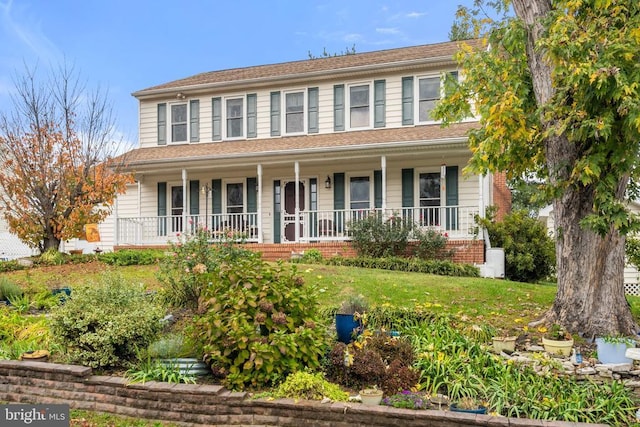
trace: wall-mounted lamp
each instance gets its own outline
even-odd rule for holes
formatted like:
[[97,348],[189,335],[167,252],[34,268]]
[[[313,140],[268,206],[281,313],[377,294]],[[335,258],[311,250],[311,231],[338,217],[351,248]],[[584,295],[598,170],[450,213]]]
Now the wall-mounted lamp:
[[331,180],[329,176],[328,175],[325,181],[325,187],[326,189],[330,189],[331,187]]
[[180,100],[183,100],[187,97],[182,93],[180,92],[176,94],[176,98]]

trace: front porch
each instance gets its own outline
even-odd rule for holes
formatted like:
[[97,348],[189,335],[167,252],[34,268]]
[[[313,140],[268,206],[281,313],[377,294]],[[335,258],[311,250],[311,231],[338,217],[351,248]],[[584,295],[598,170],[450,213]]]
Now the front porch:
[[[310,248],[318,248],[325,258],[336,255],[354,256],[355,252],[350,244],[350,228],[353,223],[375,214],[386,220],[391,217],[399,217],[416,227],[432,229],[445,235],[449,240],[448,247],[456,250],[455,261],[480,263],[484,261],[484,251],[477,248],[477,242],[483,248],[482,239],[478,239],[475,217],[479,212],[478,206],[443,206],[439,207],[417,207],[390,209],[352,210],[348,209],[304,211],[294,214],[278,213],[273,216],[265,212],[167,216],[129,217],[118,217],[116,223],[116,248],[164,247],[186,233],[191,234],[202,228],[210,234],[212,243],[233,237],[249,245],[253,249],[261,251],[266,260],[289,259],[292,253],[300,253]],[[273,219],[272,229],[281,230],[274,243],[265,243],[264,219]],[[467,253],[471,247],[475,248]]]

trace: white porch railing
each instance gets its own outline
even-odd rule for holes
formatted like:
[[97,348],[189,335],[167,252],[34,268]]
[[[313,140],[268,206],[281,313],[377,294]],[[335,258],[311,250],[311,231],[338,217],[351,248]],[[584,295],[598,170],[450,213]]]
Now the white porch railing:
[[[386,220],[392,216],[401,218],[405,221],[412,221],[415,226],[433,229],[447,235],[451,239],[469,240],[476,237],[477,227],[474,218],[479,212],[478,207],[462,206],[448,206],[444,207],[417,207],[393,209],[347,210],[305,211],[300,213],[300,242],[333,241],[342,241],[349,240],[349,226],[353,222],[371,215],[380,215]],[[258,230],[258,213],[239,213],[237,214],[221,214],[174,216],[157,216],[128,218],[119,216],[117,226],[117,244],[122,245],[162,245],[175,240],[182,234],[195,232],[199,227],[203,227],[210,233],[213,242],[229,235],[241,236],[245,242],[259,242],[258,238],[262,230]]]
[[211,240],[219,240],[227,236],[240,236],[245,242],[258,242],[258,213],[227,213],[221,214],[174,216],[161,216],[126,218],[122,217],[118,218],[117,232],[119,245],[163,245],[170,241],[175,241],[182,234],[195,232],[200,228],[204,228],[211,236]]
[[478,207],[452,206],[444,207],[416,207],[395,209],[351,210],[307,211],[301,213],[303,231],[301,241],[307,242],[312,241],[340,241],[349,239],[349,227],[351,223],[372,215],[381,215],[383,220],[387,220],[392,217],[400,218],[404,221],[413,222],[414,226],[432,229],[447,235],[449,238],[465,240],[475,238],[477,234],[477,226],[474,218],[479,212]]

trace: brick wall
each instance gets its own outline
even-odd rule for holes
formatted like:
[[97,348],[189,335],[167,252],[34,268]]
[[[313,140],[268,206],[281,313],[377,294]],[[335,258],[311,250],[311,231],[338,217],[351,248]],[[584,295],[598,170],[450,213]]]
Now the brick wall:
[[118,377],[93,375],[91,368],[78,366],[38,362],[1,360],[0,365],[0,401],[15,403],[48,404],[68,404],[73,408],[124,415],[140,419],[168,421],[187,426],[233,425],[350,427],[355,426],[422,426],[443,427],[466,426],[501,426],[516,425],[520,427],[575,427],[586,424],[531,420],[464,414],[446,411],[432,410],[418,411],[380,406],[366,406],[359,403],[322,403],[315,401],[295,401],[290,399],[266,400],[251,400],[245,393],[229,391],[217,385],[172,384],[152,381],[144,384],[128,384],[125,379]]
[[496,219],[499,221],[503,219],[505,215],[511,211],[512,201],[512,197],[511,192],[507,185],[506,174],[503,172],[496,172],[493,176],[493,205],[497,207]]

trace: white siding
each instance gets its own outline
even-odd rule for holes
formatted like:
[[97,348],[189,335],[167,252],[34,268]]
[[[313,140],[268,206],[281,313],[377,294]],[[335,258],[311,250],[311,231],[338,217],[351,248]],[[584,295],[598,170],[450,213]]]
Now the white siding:
[[139,107],[140,123],[139,127],[140,145],[142,147],[157,146],[157,102],[141,102]]

